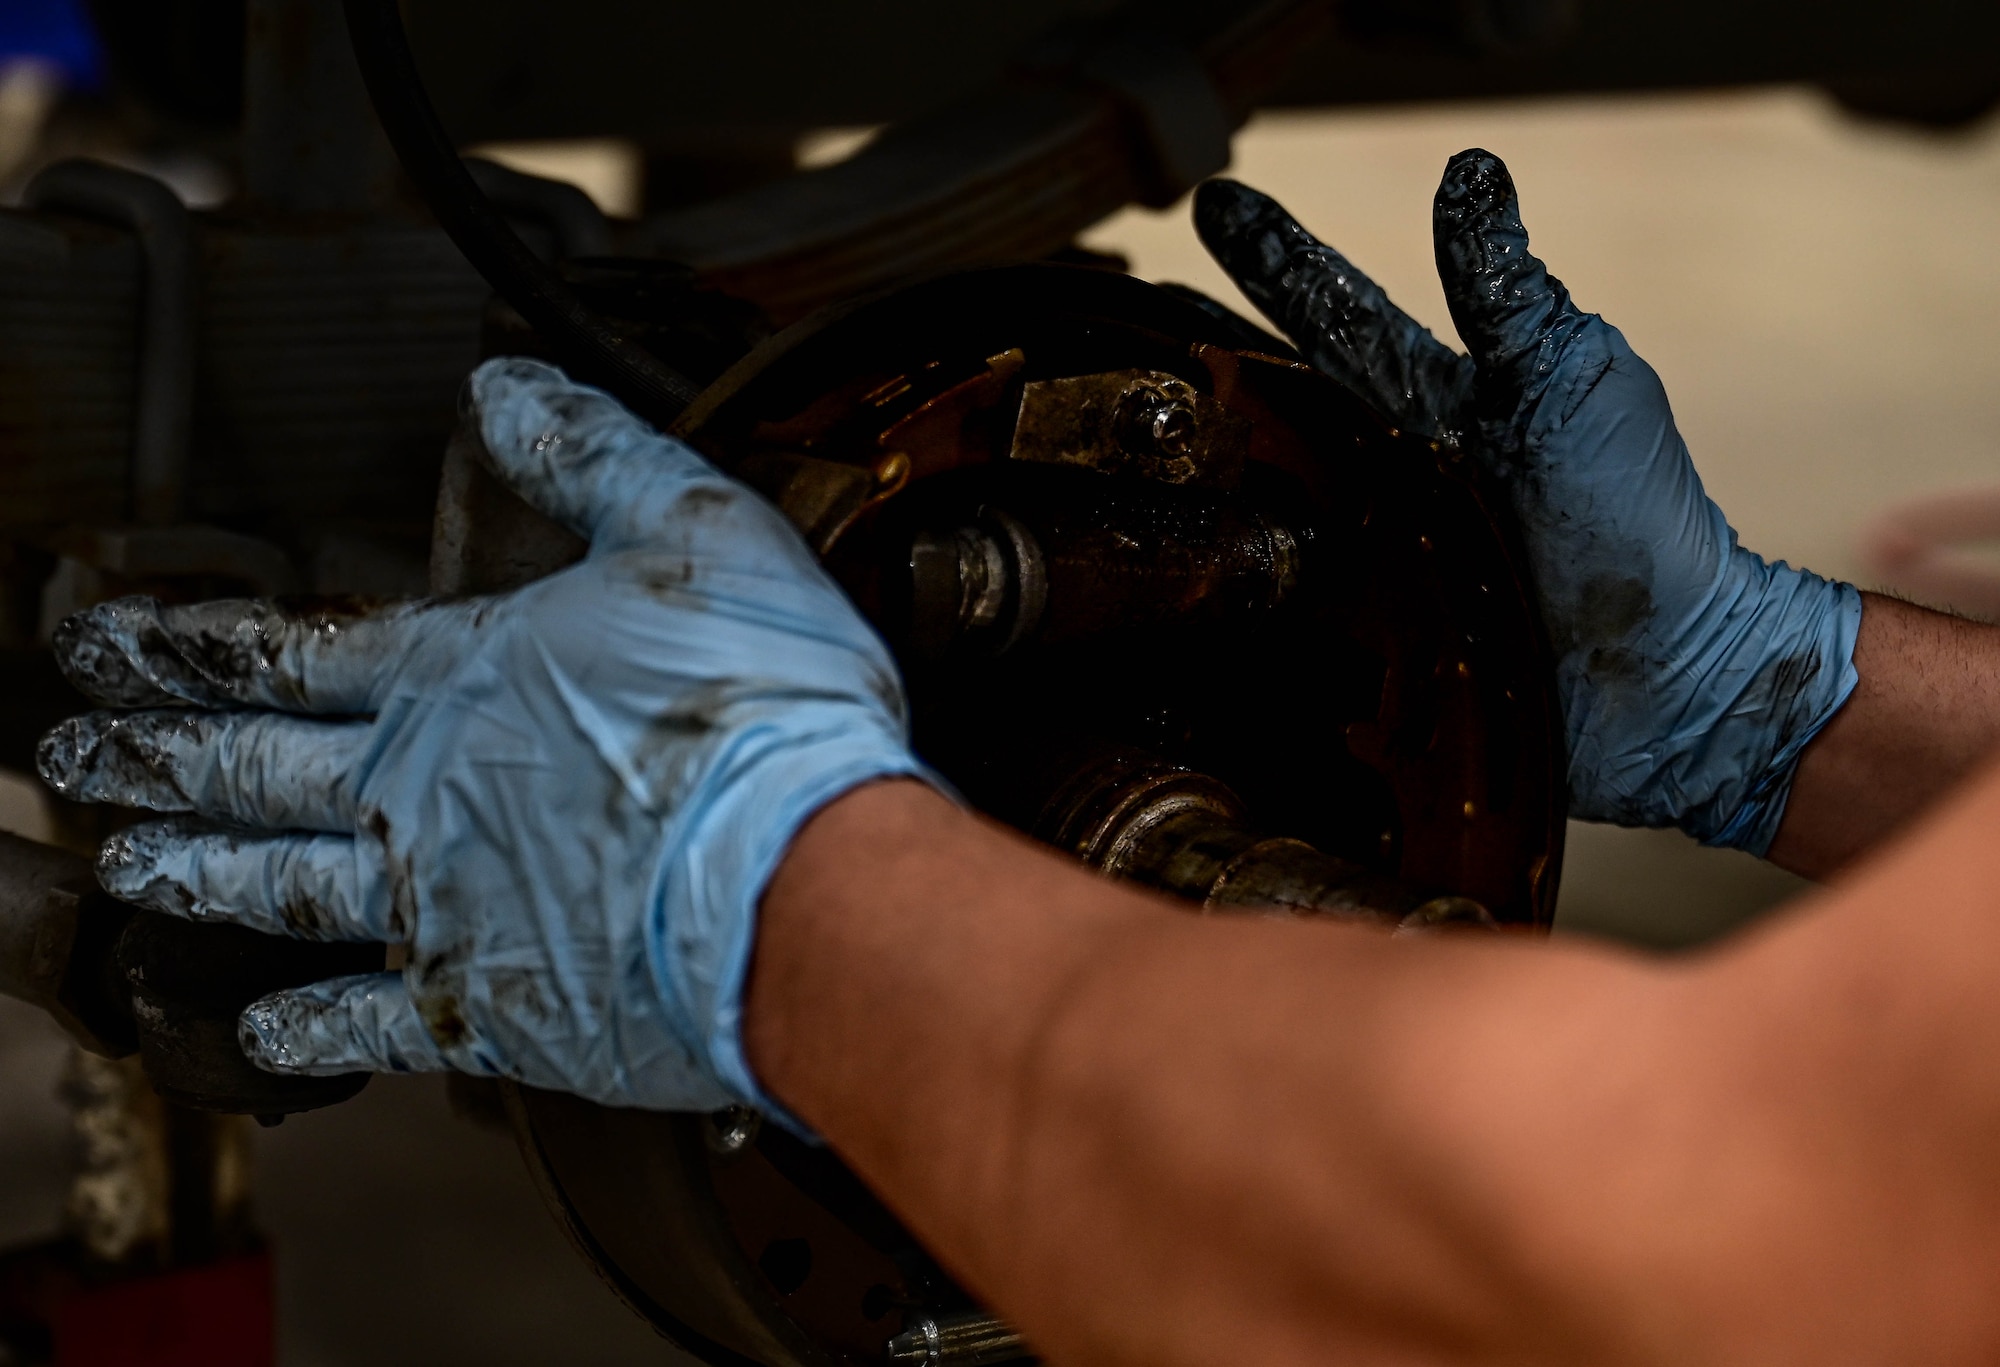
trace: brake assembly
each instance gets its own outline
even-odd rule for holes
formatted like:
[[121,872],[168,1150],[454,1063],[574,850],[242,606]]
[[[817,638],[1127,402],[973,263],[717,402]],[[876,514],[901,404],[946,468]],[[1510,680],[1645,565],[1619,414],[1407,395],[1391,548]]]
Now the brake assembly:
[[[917,750],[975,806],[1102,871],[1185,899],[1191,913],[1336,917],[1406,932],[1546,929],[1553,911],[1564,827],[1560,734],[1549,659],[1511,528],[1456,448],[1397,431],[1338,385],[1289,358],[1283,345],[1216,307],[1115,272],[1038,264],[945,276],[819,315],[778,334],[705,389],[673,430],[775,502],[894,649],[909,691]],[[530,1167],[579,1249],[637,1311],[711,1364],[992,1363],[1032,1356],[1017,1334],[982,1311],[838,1159],[743,1110],[702,1117],[610,1109],[564,1095],[513,1088],[507,1101]],[[448,458],[438,532],[437,588],[498,591],[558,567],[581,548],[482,475],[469,423]]]

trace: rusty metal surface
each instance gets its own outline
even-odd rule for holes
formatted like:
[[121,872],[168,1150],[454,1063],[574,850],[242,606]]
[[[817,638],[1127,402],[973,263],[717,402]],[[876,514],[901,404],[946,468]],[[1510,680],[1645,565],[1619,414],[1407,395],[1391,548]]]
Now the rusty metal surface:
[[1126,474],[1168,485],[1232,488],[1239,482],[1248,451],[1250,424],[1184,380],[1161,372],[1127,370],[1094,375],[1039,380],[1026,384],[1008,458],[1022,462],[1074,465],[1108,474]]
[[[1545,919],[1559,834],[1552,714],[1529,597],[1473,475],[1446,451],[1393,432],[1325,380],[1287,362],[1225,350],[1197,310],[1123,277],[1038,267],[916,287],[881,304],[802,327],[745,362],[692,409],[682,428],[729,466],[775,446],[822,460],[872,466],[892,443],[924,475],[860,520],[828,557],[842,581],[895,641],[905,637],[911,533],[976,525],[981,509],[1004,509],[1031,528],[1065,506],[1089,508],[1108,532],[1083,560],[1101,571],[1093,590],[1051,595],[1048,620],[1084,613],[1129,555],[1143,585],[1161,563],[1134,528],[1239,524],[1283,526],[1298,549],[1300,593],[1215,596],[1214,634],[1198,647],[1184,611],[1157,614],[1111,644],[1076,642],[1058,671],[1045,658],[1014,672],[977,653],[943,676],[915,671],[920,731],[949,752],[955,716],[1020,717],[1046,735],[1134,703],[1114,683],[1143,672],[1166,712],[1197,706],[1212,715],[1174,745],[1266,768],[1254,784],[1231,782],[1254,807],[1273,800],[1314,805],[1305,782],[1335,791],[1302,837],[1341,856],[1392,865],[1415,884],[1476,897],[1507,922]],[[1244,490],[1228,497],[1075,470],[1027,470],[1005,461],[1025,384],[1116,368],[1166,370],[1227,405],[1252,428]],[[1014,778],[979,760],[963,779],[1025,825],[1034,815],[1010,805]],[[917,446],[911,421],[943,403],[954,419],[933,433],[943,451]],[[1118,330],[1092,314],[1109,300],[1133,312]],[[988,360],[1014,350],[1026,358],[1001,383]],[[1144,365],[1109,367],[1090,360],[1114,352]],[[1163,600],[1178,610],[1202,599],[1174,593]],[[984,408],[963,403],[968,387],[987,395]],[[1292,773],[1254,757],[1284,753]]]
[[1399,880],[1355,862],[1328,855],[1301,840],[1259,832],[1250,825],[1247,804],[1219,780],[1134,750],[1116,747],[1077,767],[1039,815],[1032,833],[1111,877],[1141,882],[1187,900],[1207,911],[1252,911],[1262,914],[1331,914],[1398,925],[1429,900]]

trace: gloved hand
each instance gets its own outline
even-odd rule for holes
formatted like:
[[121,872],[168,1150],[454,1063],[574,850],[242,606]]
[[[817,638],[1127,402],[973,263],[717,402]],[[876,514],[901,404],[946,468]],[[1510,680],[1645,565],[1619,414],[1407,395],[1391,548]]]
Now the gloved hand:
[[1213,256],[1304,355],[1404,429],[1460,445],[1496,478],[1518,515],[1552,648],[1568,737],[1573,814],[1586,819],[1636,826],[1679,826],[1706,842],[1766,853],[1778,829],[1800,753],[1857,686],[1853,655],[1862,607],[1858,591],[1745,551],[1698,479],[1658,376],[1600,316],[1582,313],[1529,249],[1510,175],[1497,157],[1474,149],[1451,159],[1435,202],[1435,255],[1453,320],[1472,355],[1458,356],[1390,302],[1382,290],[1263,195],[1228,180],[1207,183],[1196,198],[1196,226]]
[[925,773],[908,748],[904,698],[891,657],[777,510],[598,393],[537,362],[502,359],[479,368],[468,388],[497,475],[530,503],[591,541],[585,561],[503,597],[397,604],[354,618],[244,601],[174,608],[129,598],[71,617],[56,634],[56,653],[73,684],[112,710],[68,721],[42,742],[41,773],[65,797],[179,814],[113,836],[98,861],[108,891],[146,907],[283,934],[408,945],[402,971],[320,984],[256,1002],[241,1021],[245,1052],[276,1072],[467,1070],[648,1109],[713,1109],[736,1101],[775,1110],[750,1073],[741,1038],[742,997],[761,893],[797,829],[823,804],[871,778]]

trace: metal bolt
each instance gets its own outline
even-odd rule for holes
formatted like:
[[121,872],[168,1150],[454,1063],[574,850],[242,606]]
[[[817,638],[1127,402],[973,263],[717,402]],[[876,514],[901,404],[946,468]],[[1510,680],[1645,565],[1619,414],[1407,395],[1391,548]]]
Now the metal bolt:
[[993,1316],[976,1312],[944,1316],[921,1315],[913,1318],[905,1330],[888,1341],[886,1354],[889,1362],[900,1367],[983,1367],[1030,1358],[1035,1354],[1017,1331]]
[[704,1128],[710,1151],[720,1157],[733,1157],[753,1145],[761,1128],[761,1114],[746,1107],[732,1106],[707,1116]]
[[1151,455],[1177,458],[1189,456],[1195,449],[1198,421],[1190,390],[1185,396],[1150,384],[1127,390],[1118,405],[1117,428],[1120,445],[1135,455]]
[[1166,404],[1155,412],[1150,427],[1150,433],[1154,446],[1164,454],[1187,455],[1192,447],[1196,420],[1192,407],[1176,402]]

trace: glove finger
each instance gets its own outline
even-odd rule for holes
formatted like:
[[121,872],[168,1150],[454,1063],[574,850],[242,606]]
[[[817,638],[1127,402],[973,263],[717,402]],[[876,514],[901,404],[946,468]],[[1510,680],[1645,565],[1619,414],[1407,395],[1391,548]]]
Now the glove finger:
[[66,720],[44,737],[36,755],[41,776],[59,795],[74,801],[112,804],[160,812],[189,813],[251,827],[347,832],[355,828],[354,772],[372,733],[369,723],[323,721],[262,712],[217,713],[182,709],[133,713],[100,712]]
[[55,658],[72,685],[103,707],[156,707],[190,704],[201,707],[249,706],[308,713],[359,713],[373,711],[395,670],[415,644],[483,621],[491,604],[481,600],[446,603],[422,601],[388,602],[355,612],[320,604],[290,604],[261,600],[229,600],[167,607],[150,598],[135,597],[106,602],[64,619],[51,639]]
[[1197,231],[1209,252],[1260,310],[1295,342],[1306,359],[1406,429],[1437,438],[1451,432],[1470,392],[1471,366],[1392,302],[1384,291],[1336,250],[1313,237],[1274,200],[1237,182],[1220,179],[1206,182],[1197,193],[1194,212]]
[[411,1073],[448,1071],[451,1067],[420,1016],[399,973],[387,972],[334,979],[268,996],[249,1005],[238,1020],[238,1040],[245,1054],[258,1066],[272,1072],[322,1076],[361,1072]]
[[260,836],[183,817],[130,826],[105,840],[97,859],[98,879],[105,890],[128,903],[191,919],[222,921],[269,933],[318,941],[407,942],[412,931],[393,910],[384,877],[362,866],[360,848],[352,837],[325,834]]
[[498,477],[535,508],[589,540],[593,547],[644,545],[659,538],[676,520],[699,514],[720,495],[748,495],[684,443],[658,432],[602,391],[575,383],[550,365],[520,358],[500,358],[483,364],[467,382],[486,448]]
[[1498,385],[1500,395],[1517,401],[1551,373],[1567,337],[1585,320],[1576,310],[1566,289],[1530,250],[1514,183],[1503,161],[1488,151],[1473,149],[1458,154],[1449,161],[1434,204],[1434,243],[1438,269],[1453,320],[1480,373],[1483,400],[1487,385]]

